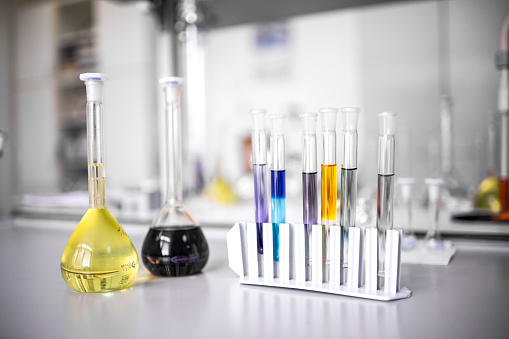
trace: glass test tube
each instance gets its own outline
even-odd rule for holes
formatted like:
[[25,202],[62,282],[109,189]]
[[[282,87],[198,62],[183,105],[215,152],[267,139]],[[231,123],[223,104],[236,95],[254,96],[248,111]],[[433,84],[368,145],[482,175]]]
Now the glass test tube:
[[317,113],[302,113],[300,117],[302,125],[302,174],[303,196],[303,221],[305,229],[305,251],[306,275],[310,278],[311,274],[312,257],[311,254],[311,233],[312,225],[318,224],[317,174],[317,144],[316,133]]
[[425,183],[428,187],[428,204],[429,226],[425,239],[429,247],[433,249],[443,249],[444,245],[443,241],[438,229],[439,214],[440,208],[440,193],[441,187],[444,183],[444,180],[441,178],[426,178]]
[[400,188],[401,201],[404,214],[404,221],[406,228],[403,232],[402,243],[402,247],[406,249],[410,249],[415,248],[417,244],[417,240],[413,229],[412,214],[412,187],[415,182],[415,179],[411,177],[399,177],[396,181]]
[[257,239],[258,253],[263,255],[263,229],[262,224],[269,222],[269,204],[268,191],[267,164],[266,135],[265,128],[265,123],[266,109],[252,109],[250,113],[252,121],[252,161],[254,180],[255,208],[255,220],[257,227]]
[[395,138],[396,118],[397,114],[393,112],[384,112],[379,114],[378,166],[378,181],[377,204],[377,216],[376,225],[378,232],[378,274],[379,278],[385,277],[385,256],[386,234],[387,230],[393,229],[393,206],[394,184],[393,180],[394,176],[395,154]]
[[356,226],[356,209],[357,187],[357,149],[358,139],[357,128],[360,109],[355,107],[345,107],[340,110],[342,112],[343,132],[343,153],[341,173],[340,208],[340,226],[342,226],[342,238],[341,236],[342,246],[341,261],[343,267],[348,267],[348,238],[349,226]]
[[273,114],[269,116],[272,123],[270,142],[272,164],[271,175],[271,213],[273,229],[273,258],[275,262],[279,262],[279,223],[286,223],[286,200],[285,155],[285,148],[284,125],[286,114]]
[[336,149],[336,122],[338,109],[334,108],[324,108],[319,110],[321,116],[322,128],[323,150],[323,159],[321,167],[321,223],[324,227],[322,243],[322,262],[324,266],[324,270],[325,280],[328,281],[328,272],[327,268],[329,263],[329,238],[330,226],[337,224],[337,172]]

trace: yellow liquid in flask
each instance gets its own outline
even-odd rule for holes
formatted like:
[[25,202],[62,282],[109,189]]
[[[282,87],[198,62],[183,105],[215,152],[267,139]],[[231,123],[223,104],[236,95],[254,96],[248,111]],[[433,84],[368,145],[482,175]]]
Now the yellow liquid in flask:
[[[61,267],[61,272],[65,281],[73,290],[81,292],[106,292],[128,288],[137,274],[139,264],[137,252],[130,239],[122,227],[103,204],[102,208],[90,208],[80,222],[68,242],[62,256]],[[104,180],[90,180],[97,190],[104,194]]]

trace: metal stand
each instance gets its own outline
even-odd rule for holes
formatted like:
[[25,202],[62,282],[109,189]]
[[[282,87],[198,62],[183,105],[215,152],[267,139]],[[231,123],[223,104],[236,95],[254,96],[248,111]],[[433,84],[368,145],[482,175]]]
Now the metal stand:
[[[257,250],[256,223],[237,222],[227,234],[229,265],[240,277],[240,284],[246,284],[306,290],[385,301],[407,298],[411,296],[411,291],[404,287],[400,287],[401,230],[391,230],[387,231],[386,250],[386,270],[382,288],[379,287],[377,272],[377,229],[371,228],[349,227],[349,249],[348,268],[341,267],[341,226],[332,226],[330,230],[330,265],[324,267],[329,270],[330,281],[324,281],[323,277],[322,252],[322,242],[324,229],[322,225],[312,225],[312,269],[311,280],[306,280],[305,245],[305,226],[301,224],[279,224],[280,248],[279,277],[275,273],[274,269],[272,241],[273,237],[271,223],[263,223],[263,243],[269,245],[264,246],[264,254],[259,256]],[[263,270],[259,269],[258,261],[260,256],[263,261]]]

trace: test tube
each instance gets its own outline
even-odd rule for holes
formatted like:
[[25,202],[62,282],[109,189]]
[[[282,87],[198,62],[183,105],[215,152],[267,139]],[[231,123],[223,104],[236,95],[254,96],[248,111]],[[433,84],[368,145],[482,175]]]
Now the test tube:
[[273,258],[276,264],[276,268],[275,272],[277,272],[277,264],[279,261],[279,223],[286,223],[286,200],[285,155],[285,148],[284,125],[286,114],[273,114],[269,116],[272,123],[271,130],[270,145],[272,165],[271,174],[271,213],[273,229]]
[[385,275],[385,256],[386,234],[387,230],[393,229],[393,206],[394,184],[393,180],[394,176],[395,154],[395,138],[396,118],[397,114],[393,112],[383,112],[379,114],[378,164],[378,181],[377,204],[377,215],[376,224],[378,236],[378,276],[382,282]]
[[357,128],[360,109],[355,107],[345,107],[340,110],[342,112],[343,132],[343,152],[341,174],[340,207],[340,226],[342,226],[342,235],[341,239],[342,243],[341,263],[344,268],[348,268],[348,238],[349,226],[356,226],[356,208],[357,186],[357,149],[358,139]]
[[417,241],[413,228],[412,217],[412,187],[415,182],[415,179],[411,177],[399,177],[396,181],[399,186],[400,190],[401,197],[401,201],[404,214],[404,221],[406,225],[406,228],[403,233],[402,242],[402,247],[406,249],[411,249],[416,247]]
[[303,222],[305,229],[305,251],[306,275],[310,278],[311,274],[312,257],[311,254],[311,233],[312,225],[318,224],[317,174],[317,144],[316,133],[317,113],[302,113],[300,117],[302,125],[302,174],[303,196]]
[[428,231],[425,237],[426,242],[428,246],[433,249],[444,249],[444,243],[438,229],[438,225],[440,206],[440,193],[441,187],[444,183],[444,180],[441,178],[426,178],[425,183],[428,187],[428,204],[429,226]]
[[322,243],[322,260],[324,276],[326,282],[328,279],[329,252],[329,235],[331,226],[337,224],[337,172],[336,149],[336,122],[338,109],[334,108],[323,108],[319,110],[321,116],[322,128],[323,150],[323,159],[321,167],[321,223],[324,227]]
[[254,181],[255,209],[255,219],[257,230],[257,247],[259,255],[263,254],[263,223],[269,222],[269,205],[267,171],[267,157],[266,142],[265,123],[266,109],[254,109],[250,111],[252,123],[252,161]]

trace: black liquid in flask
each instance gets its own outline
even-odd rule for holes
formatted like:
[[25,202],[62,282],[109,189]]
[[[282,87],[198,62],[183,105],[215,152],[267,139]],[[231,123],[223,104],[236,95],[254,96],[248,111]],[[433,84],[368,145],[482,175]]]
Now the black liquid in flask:
[[208,245],[202,230],[199,226],[190,225],[190,226],[163,228],[154,227],[149,230],[144,242],[142,252],[142,260],[147,269],[154,275],[167,277],[191,275],[200,272],[207,262],[209,254]]
[[207,262],[209,254],[208,244],[201,228],[188,213],[183,203],[181,190],[182,184],[181,149],[180,98],[183,82],[183,78],[169,77],[159,80],[163,87],[165,100],[167,164],[166,168],[167,180],[167,200],[153,221],[143,243],[142,254],[142,260],[147,269],[156,276],[170,277],[192,275],[201,271]]

